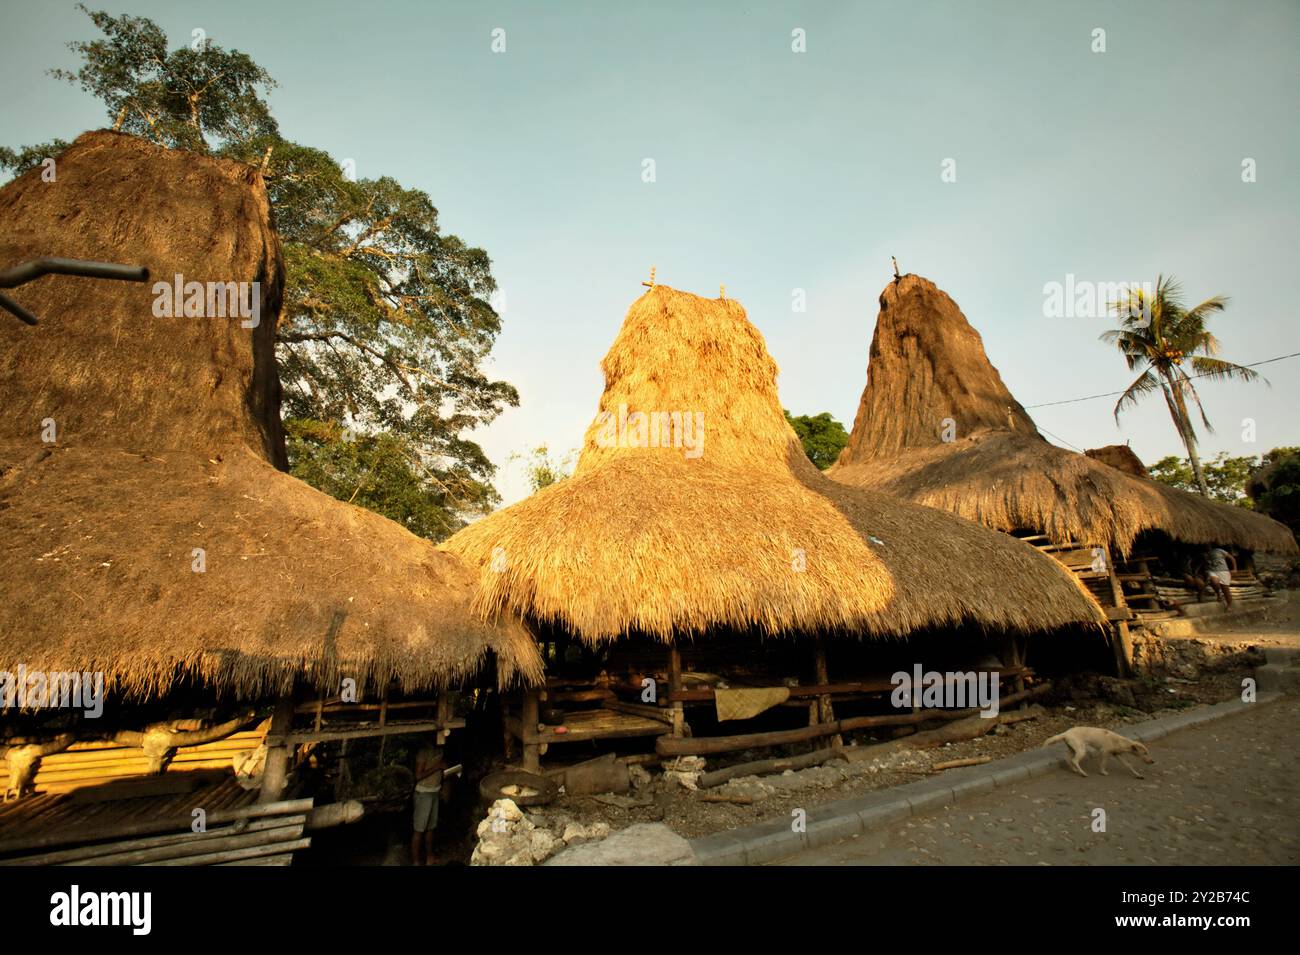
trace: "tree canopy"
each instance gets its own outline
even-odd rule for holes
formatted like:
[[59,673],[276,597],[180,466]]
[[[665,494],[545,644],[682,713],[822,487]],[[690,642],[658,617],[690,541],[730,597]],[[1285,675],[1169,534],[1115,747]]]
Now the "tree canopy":
[[115,130],[134,134],[169,147],[205,151],[215,142],[223,143],[255,136],[278,135],[278,128],[262,95],[276,84],[267,72],[242,51],[224,49],[197,31],[190,44],[169,50],[167,35],[150,19],[125,15],[116,17],[78,5],[103,35],[103,39],[70,42],[68,46],[83,60],[78,70],[52,69],[50,75],[78,85],[107,106]]
[[848,443],[849,435],[842,424],[833,418],[829,412],[823,412],[814,416],[804,415],[797,417],[791,416],[788,410],[783,410],[787,421],[798,436],[809,459],[821,470],[825,470],[835,463],[841,451]]
[[1247,491],[1253,500],[1255,508],[1291,528],[1293,532],[1300,532],[1300,447],[1283,447],[1274,449],[1263,456],[1261,469],[1247,486]]
[[[1294,528],[1300,515],[1300,448],[1284,446],[1275,448],[1259,456],[1231,456],[1226,452],[1221,452],[1208,462],[1202,462],[1203,474],[1212,499],[1258,510]],[[1198,485],[1188,459],[1168,455],[1149,466],[1148,471],[1152,479],[1184,491],[1197,491]]]
[[[1253,472],[1260,468],[1260,459],[1256,456],[1229,456],[1225,451],[1210,460],[1201,462],[1203,473],[1210,498],[1226,503],[1251,507],[1251,502],[1246,493],[1246,485]],[[1199,486],[1188,459],[1168,455],[1149,466],[1148,472],[1154,480],[1185,491],[1199,492]]]

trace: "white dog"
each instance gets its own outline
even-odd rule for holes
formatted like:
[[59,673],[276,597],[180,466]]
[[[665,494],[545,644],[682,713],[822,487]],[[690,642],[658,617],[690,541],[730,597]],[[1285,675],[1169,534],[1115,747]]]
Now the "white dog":
[[1057,742],[1065,742],[1070,750],[1069,764],[1073,770],[1082,776],[1088,775],[1080,765],[1080,761],[1092,752],[1100,753],[1099,770],[1102,775],[1108,775],[1106,766],[1112,755],[1137,778],[1144,778],[1135,768],[1121,758],[1123,753],[1133,753],[1148,764],[1155,763],[1145,745],[1105,729],[1089,727],[1076,727],[1048,739],[1043,743],[1044,747]]

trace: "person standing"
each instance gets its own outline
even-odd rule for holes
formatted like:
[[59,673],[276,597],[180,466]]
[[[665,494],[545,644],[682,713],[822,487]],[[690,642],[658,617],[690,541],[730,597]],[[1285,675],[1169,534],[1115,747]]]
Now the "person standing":
[[418,751],[416,756],[413,822],[413,833],[411,843],[412,866],[431,865],[433,857],[433,835],[438,819],[445,764],[441,748],[436,746],[425,746]]

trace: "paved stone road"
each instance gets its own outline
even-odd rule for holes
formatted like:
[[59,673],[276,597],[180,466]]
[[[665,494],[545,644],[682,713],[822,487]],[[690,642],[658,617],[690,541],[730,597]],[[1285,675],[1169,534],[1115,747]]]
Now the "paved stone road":
[[[1155,765],[1139,765],[1146,778],[1139,781],[1112,760],[1107,778],[1095,773],[1095,757],[1084,763],[1088,779],[1063,769],[945,807],[833,846],[807,850],[781,863],[788,865],[921,865],[1035,864],[1106,865],[1299,864],[1300,855],[1300,698],[1286,697],[1246,713],[1173,733],[1151,744]],[[1106,833],[1092,832],[1093,809],[1106,810]]]

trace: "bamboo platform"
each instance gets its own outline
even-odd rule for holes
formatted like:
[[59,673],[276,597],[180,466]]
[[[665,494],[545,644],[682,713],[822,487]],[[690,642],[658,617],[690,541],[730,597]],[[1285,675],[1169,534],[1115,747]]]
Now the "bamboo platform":
[[[310,846],[310,837],[304,835],[313,800],[308,799],[256,804],[257,792],[245,790],[228,773],[211,780],[211,774],[195,773],[195,787],[185,792],[101,800],[84,798],[89,789],[74,793],[45,793],[0,805],[0,866],[80,865],[238,865],[281,866],[290,864],[294,852]],[[194,809],[205,811],[206,831],[193,832]]]

